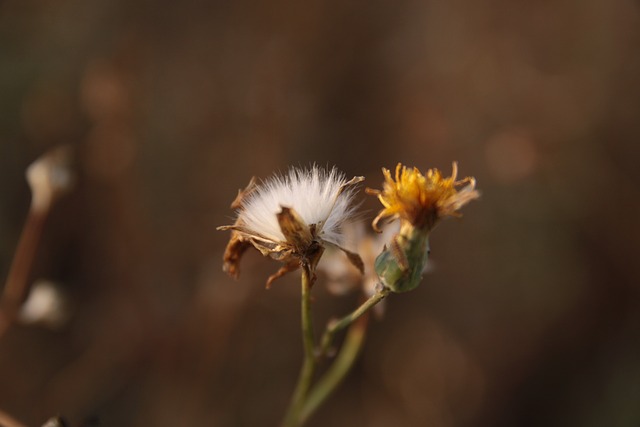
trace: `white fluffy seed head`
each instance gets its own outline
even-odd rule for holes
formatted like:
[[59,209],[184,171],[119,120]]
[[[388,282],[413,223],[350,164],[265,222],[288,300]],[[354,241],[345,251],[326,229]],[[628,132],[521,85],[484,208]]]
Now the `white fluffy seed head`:
[[293,208],[296,212],[308,226],[314,224],[318,227],[316,233],[321,239],[334,244],[341,244],[340,226],[344,221],[352,216],[356,208],[353,204],[354,186],[341,189],[346,182],[345,176],[334,168],[327,170],[314,165],[309,169],[291,168],[285,176],[275,176],[259,185],[243,202],[239,214],[239,218],[248,229],[275,241],[285,241],[285,237],[280,228],[276,214],[280,212],[282,207]]

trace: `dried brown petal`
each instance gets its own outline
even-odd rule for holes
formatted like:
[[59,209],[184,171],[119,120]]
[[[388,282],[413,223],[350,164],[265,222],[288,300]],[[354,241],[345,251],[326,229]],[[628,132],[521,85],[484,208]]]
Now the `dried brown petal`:
[[364,274],[364,263],[362,259],[359,254],[356,253],[348,250],[340,246],[334,245],[343,252],[347,257],[351,264],[359,270],[361,274]]
[[244,202],[253,192],[257,187],[256,181],[256,177],[252,177],[248,185],[243,189],[238,190],[238,194],[230,206],[232,209],[237,210],[241,208]]
[[242,256],[247,249],[252,246],[250,242],[239,233],[236,231],[232,231],[231,236],[224,253],[223,260],[223,270],[236,280],[239,276],[239,263]]
[[277,215],[278,222],[281,230],[286,239],[287,243],[293,246],[297,252],[301,254],[306,252],[306,249],[311,245],[313,238],[309,227],[294,209],[282,206],[281,211]]
[[266,288],[269,289],[274,281],[283,276],[298,269],[300,266],[299,260],[295,260],[287,263],[282,266],[278,271],[270,276],[267,280],[266,284]]

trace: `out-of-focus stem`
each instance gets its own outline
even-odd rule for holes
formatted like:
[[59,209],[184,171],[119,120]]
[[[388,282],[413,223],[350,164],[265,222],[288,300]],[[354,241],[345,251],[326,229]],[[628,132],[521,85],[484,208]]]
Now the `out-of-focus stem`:
[[44,223],[55,200],[72,187],[73,177],[68,166],[71,154],[69,146],[62,146],[49,151],[32,163],[26,170],[26,177],[30,187],[32,195],[29,211],[0,300],[0,337],[4,334],[10,325],[15,319],[22,303],[29,291],[29,276],[41,236]]
[[28,292],[29,276],[41,236],[44,223],[48,214],[48,210],[37,210],[31,209],[29,213],[18,244],[7,278],[0,303],[0,337],[14,320],[24,299]]
[[300,412],[307,396],[313,377],[315,369],[314,338],[311,311],[311,303],[310,292],[311,288],[310,271],[306,268],[302,268],[302,294],[301,309],[302,331],[304,354],[303,364],[300,372],[297,385],[284,420],[282,426],[285,427],[293,427],[301,425]]
[[350,371],[363,345],[369,317],[367,314],[358,318],[358,320],[350,327],[344,342],[336,359],[324,375],[311,390],[301,410],[300,419],[301,423],[304,423],[336,389]]
[[12,417],[1,410],[0,411],[0,426],[5,427],[26,427],[26,426]]

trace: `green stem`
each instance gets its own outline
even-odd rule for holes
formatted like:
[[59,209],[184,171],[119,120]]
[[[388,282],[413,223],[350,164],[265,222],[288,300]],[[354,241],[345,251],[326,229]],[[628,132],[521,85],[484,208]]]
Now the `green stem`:
[[364,314],[388,295],[392,291],[387,288],[383,288],[374,294],[355,310],[351,313],[338,320],[332,321],[327,327],[321,341],[319,355],[323,356],[328,353],[333,342],[333,338],[337,332],[347,327]]
[[312,381],[315,370],[314,339],[311,311],[311,300],[310,296],[311,284],[310,278],[312,273],[306,268],[302,268],[302,285],[301,314],[304,356],[303,364],[301,369],[296,387],[282,425],[284,427],[293,427],[301,425],[300,414]]
[[300,416],[300,420],[303,424],[337,388],[346,376],[352,367],[362,347],[365,337],[368,320],[368,316],[363,316],[355,323],[350,327],[339,354],[334,362],[329,369],[310,392],[302,408]]

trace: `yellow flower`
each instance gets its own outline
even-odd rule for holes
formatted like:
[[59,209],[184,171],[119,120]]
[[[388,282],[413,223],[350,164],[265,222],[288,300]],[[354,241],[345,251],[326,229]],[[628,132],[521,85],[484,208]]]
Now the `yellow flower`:
[[470,201],[478,198],[479,194],[475,187],[475,178],[469,177],[456,181],[457,173],[457,163],[453,162],[452,176],[444,178],[438,169],[429,169],[424,176],[417,168],[408,169],[399,163],[396,168],[394,181],[389,170],[385,168],[382,169],[385,179],[382,190],[366,189],[367,193],[377,196],[384,208],[373,221],[372,225],[375,230],[379,231],[378,222],[384,218],[400,219],[402,223],[407,222],[417,228],[432,229],[439,219],[448,216],[459,216],[459,209]]

